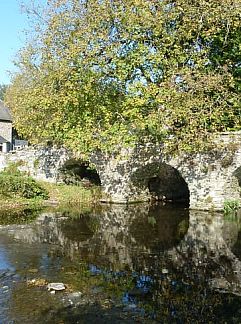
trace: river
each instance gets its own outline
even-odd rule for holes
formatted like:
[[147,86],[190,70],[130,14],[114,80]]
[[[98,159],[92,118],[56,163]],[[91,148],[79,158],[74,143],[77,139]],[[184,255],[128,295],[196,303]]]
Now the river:
[[[121,323],[241,323],[241,220],[239,216],[225,217],[220,213],[210,213],[198,211],[192,211],[181,206],[171,206],[138,204],[129,206],[119,205],[105,205],[93,208],[56,210],[49,209],[36,213],[29,211],[19,214],[9,213],[0,215],[0,323]],[[53,282],[62,282],[67,289],[55,293],[48,291],[47,284]]]

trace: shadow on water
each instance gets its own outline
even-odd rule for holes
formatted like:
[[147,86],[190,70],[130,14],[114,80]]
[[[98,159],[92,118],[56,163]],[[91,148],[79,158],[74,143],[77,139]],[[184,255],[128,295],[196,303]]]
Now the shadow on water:
[[[76,213],[72,216],[70,211],[60,212],[41,212],[32,223],[24,225],[2,226],[0,230],[0,260],[3,260],[0,281],[1,286],[8,286],[8,294],[0,322],[51,323],[131,323],[137,321],[144,323],[166,322],[175,323],[194,322],[198,323],[217,322],[240,322],[241,318],[241,264],[237,251],[240,244],[240,228],[237,224],[237,220],[229,222],[224,219],[222,214],[212,214],[190,210],[180,207],[139,204],[127,206],[118,205],[106,206],[101,209]],[[69,288],[64,292],[53,295],[46,290],[46,282],[64,282]],[[33,280],[45,283],[42,285],[28,285]],[[9,285],[7,278],[18,275]],[[0,288],[0,301],[6,294]]]

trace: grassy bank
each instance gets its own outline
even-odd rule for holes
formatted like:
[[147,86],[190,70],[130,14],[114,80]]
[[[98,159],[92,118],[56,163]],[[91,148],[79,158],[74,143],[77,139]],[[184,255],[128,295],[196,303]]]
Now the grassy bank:
[[86,188],[82,185],[53,184],[45,182],[39,182],[19,171],[15,165],[11,165],[0,173],[0,210],[8,210],[28,208],[36,209],[45,206],[54,205],[70,207],[75,206],[89,205],[98,202],[100,195],[100,187],[92,186]]
[[91,188],[86,188],[82,186],[71,185],[61,184],[54,184],[45,182],[41,182],[42,187],[48,192],[49,196],[48,200],[44,200],[44,204],[51,205],[68,206],[74,206],[86,204],[93,204],[98,202],[100,197],[100,188],[96,186],[90,187]]
[[44,198],[40,197],[26,198],[15,195],[10,195],[0,194],[0,210],[12,209],[33,208],[48,206],[52,205],[59,206],[64,206],[68,207],[94,204],[98,202],[100,195],[100,188],[96,187],[86,188],[79,186],[60,184],[60,185],[43,182],[39,183],[43,189],[44,188],[48,194],[48,197]]

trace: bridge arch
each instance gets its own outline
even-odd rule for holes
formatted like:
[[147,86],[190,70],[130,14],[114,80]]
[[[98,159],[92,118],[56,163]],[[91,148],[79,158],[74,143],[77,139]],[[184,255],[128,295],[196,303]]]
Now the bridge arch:
[[100,186],[101,182],[100,177],[96,169],[92,166],[90,166],[89,162],[76,159],[72,158],[65,160],[64,162],[61,166],[58,171],[58,180],[67,184],[81,184],[88,186],[95,185]]
[[137,188],[137,191],[144,190],[148,195],[150,200],[164,201],[175,202],[181,202],[189,205],[190,192],[187,183],[181,174],[178,169],[166,163],[162,162],[155,162],[142,166],[132,173],[131,179],[133,186]]

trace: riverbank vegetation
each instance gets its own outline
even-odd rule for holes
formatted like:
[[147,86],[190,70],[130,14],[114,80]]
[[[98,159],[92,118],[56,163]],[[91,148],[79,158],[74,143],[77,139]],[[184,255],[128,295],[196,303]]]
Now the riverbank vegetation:
[[11,165],[0,173],[0,210],[20,210],[28,208],[29,209],[37,209],[46,206],[59,206],[59,208],[92,204],[97,202],[100,196],[100,188],[96,186],[91,186],[87,188],[81,185],[76,185],[56,184],[44,182],[38,182],[31,177],[19,171],[15,165]]
[[16,62],[20,70],[14,75],[6,96],[6,103],[11,109],[18,132],[33,143],[47,141],[65,145],[84,154],[97,149],[109,151],[121,144],[128,146],[144,140],[156,142],[165,141],[167,150],[191,152],[208,148],[214,133],[241,129],[240,80],[241,9],[240,0],[206,0],[202,1],[176,0],[97,1],[61,0],[63,1],[48,1],[46,8],[28,8],[28,13],[32,18],[35,28],[31,34],[32,41],[25,45]]
[[57,205],[61,207],[67,206],[72,207],[76,206],[94,204],[98,203],[100,196],[100,187],[94,185],[90,187],[86,188],[84,186],[80,185],[52,184],[54,183],[41,182],[42,187],[46,189],[49,195],[49,199],[47,200],[47,204],[52,205]]
[[14,199],[19,198],[32,199],[30,198],[43,199],[48,199],[48,194],[46,190],[37,182],[31,177],[25,174],[20,172],[15,165],[11,165],[4,169],[0,174],[0,195],[5,197]]

